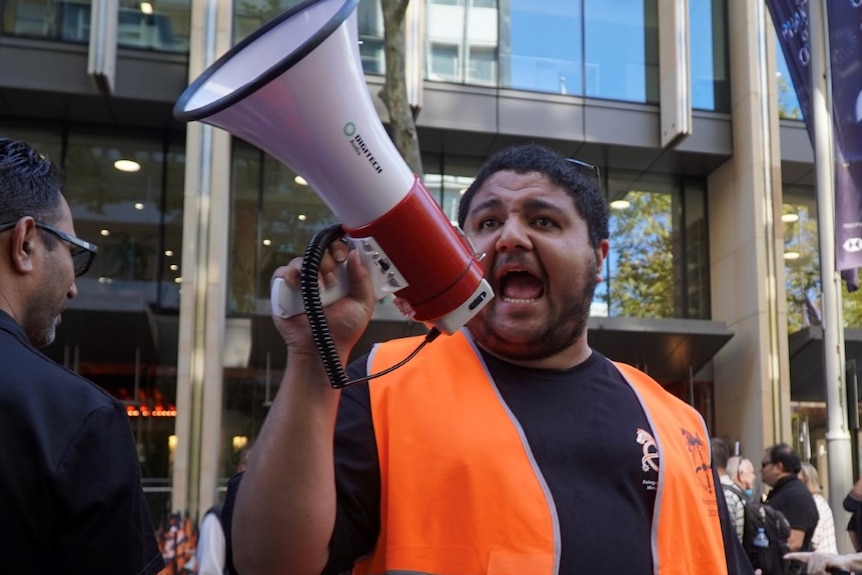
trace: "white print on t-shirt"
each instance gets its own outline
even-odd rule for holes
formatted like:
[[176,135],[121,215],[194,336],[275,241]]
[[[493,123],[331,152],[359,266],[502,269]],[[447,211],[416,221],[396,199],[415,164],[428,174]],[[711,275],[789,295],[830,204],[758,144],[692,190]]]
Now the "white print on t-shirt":
[[636,433],[636,439],[639,444],[643,445],[643,456],[641,461],[642,471],[647,472],[651,467],[653,471],[658,471],[658,451],[656,442],[652,435],[642,428],[637,428]]

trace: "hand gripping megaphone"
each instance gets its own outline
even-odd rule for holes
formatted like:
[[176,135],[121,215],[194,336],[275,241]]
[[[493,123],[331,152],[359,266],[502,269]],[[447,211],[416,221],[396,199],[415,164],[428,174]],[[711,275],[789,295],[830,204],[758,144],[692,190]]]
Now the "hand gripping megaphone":
[[[302,176],[333,211],[369,269],[378,298],[391,291],[411,305],[415,318],[449,335],[458,330],[494,296],[470,243],[445,215],[400,156],[381,123],[367,89],[359,55],[356,16],[357,0],[308,0],[282,13],[233,47],[200,75],[183,93],[174,107],[174,115],[182,121],[198,121],[219,127],[265,151]],[[273,313],[285,317],[302,310],[299,297],[280,280],[272,284]],[[345,294],[338,291],[321,294],[324,304]]]

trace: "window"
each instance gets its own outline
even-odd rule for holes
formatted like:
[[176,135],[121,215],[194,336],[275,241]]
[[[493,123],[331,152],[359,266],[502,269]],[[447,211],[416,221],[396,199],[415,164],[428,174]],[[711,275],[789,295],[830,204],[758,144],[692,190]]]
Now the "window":
[[437,44],[432,44],[431,48],[430,61],[429,79],[455,81],[459,80],[458,73],[459,64],[458,51],[458,47],[453,45]]
[[500,19],[501,23],[508,22],[508,27],[501,28],[499,34],[500,85],[507,88],[563,94],[581,94],[583,90],[581,65],[583,60],[582,42],[583,34],[581,15],[581,1],[565,0],[553,0],[537,3],[532,0],[512,0],[510,19]]
[[584,30],[585,60],[595,67],[592,78],[588,77],[585,95],[593,97],[632,102],[657,102],[659,97],[658,70],[658,55],[657,0],[603,0],[585,2],[585,19]]
[[471,47],[470,52],[468,73],[466,79],[468,83],[487,85],[496,85],[496,67],[497,61],[495,48],[491,47]]
[[706,191],[705,183],[699,180],[679,182],[673,176],[658,174],[641,175],[613,169],[608,175],[609,199],[611,203],[610,222],[610,250],[606,262],[605,281],[597,286],[594,312],[606,305],[607,316],[708,319],[710,315],[708,259],[708,233],[705,209]]

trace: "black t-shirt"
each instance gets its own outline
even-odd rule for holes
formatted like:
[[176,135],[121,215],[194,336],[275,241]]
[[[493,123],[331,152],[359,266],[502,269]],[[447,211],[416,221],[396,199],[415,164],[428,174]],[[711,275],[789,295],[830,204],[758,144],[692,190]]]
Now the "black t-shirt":
[[0,441],[0,548],[3,573],[61,573],[71,575],[149,575],[159,572],[164,565],[141,487],[137,452],[124,406],[95,385],[58,365],[30,346],[22,329],[6,313],[0,312]]
[[792,529],[803,531],[805,535],[802,550],[811,550],[811,539],[819,519],[819,514],[813,496],[803,482],[794,475],[789,475],[779,479],[773,487],[767,498],[767,503],[784,514]]

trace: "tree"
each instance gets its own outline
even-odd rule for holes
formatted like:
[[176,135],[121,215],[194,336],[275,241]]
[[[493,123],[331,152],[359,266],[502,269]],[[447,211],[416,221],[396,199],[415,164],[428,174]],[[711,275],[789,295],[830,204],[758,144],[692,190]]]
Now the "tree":
[[[795,99],[795,92],[792,87],[788,82],[784,75],[779,75],[777,79],[778,95],[779,117],[783,119],[791,119],[802,120],[802,114]],[[792,105],[794,103],[797,105]]]
[[624,198],[631,203],[625,210],[614,210],[610,220],[610,236],[612,240],[612,252],[609,257],[610,271],[608,297],[609,314],[613,316],[644,317],[675,317],[674,300],[674,224],[672,216],[672,199],[670,194],[656,194],[640,191],[629,191]]
[[[819,235],[817,217],[806,205],[784,204],[784,213],[797,215],[799,219],[785,224],[784,245],[785,269],[785,281],[788,311],[788,332],[793,333],[810,324],[818,325],[822,305],[819,251]],[[842,282],[842,312],[845,327],[862,327],[862,289],[852,293],[848,292],[846,282]]]
[[384,27],[385,83],[379,94],[388,111],[390,119],[390,135],[395,145],[410,168],[422,179],[423,175],[421,156],[414,115],[419,111],[409,105],[407,93],[405,50],[405,16],[409,0],[380,0],[383,15]]

